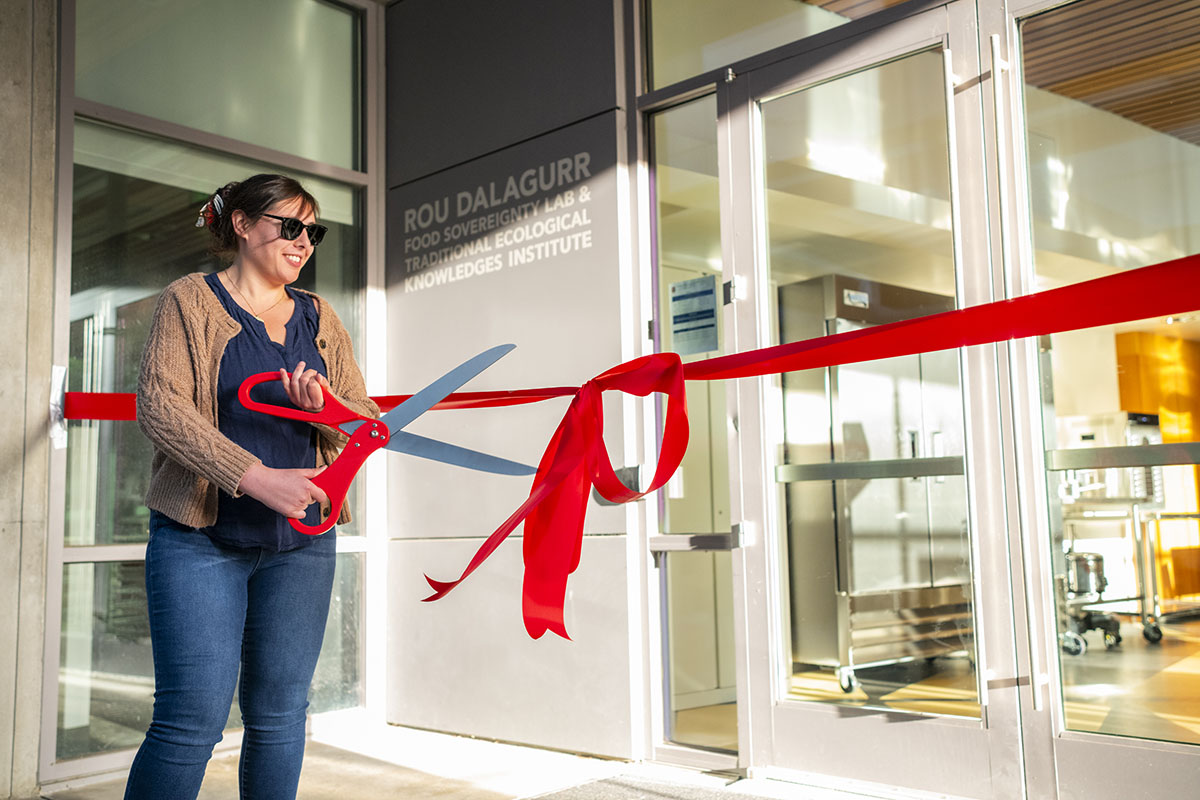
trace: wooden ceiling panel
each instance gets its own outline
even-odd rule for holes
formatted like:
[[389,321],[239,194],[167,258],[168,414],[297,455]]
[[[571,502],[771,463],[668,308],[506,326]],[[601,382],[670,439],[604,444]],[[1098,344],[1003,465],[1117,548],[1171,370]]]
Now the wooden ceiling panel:
[[1021,27],[1025,83],[1071,98],[1200,146],[1200,0],[1086,0],[1030,18]]

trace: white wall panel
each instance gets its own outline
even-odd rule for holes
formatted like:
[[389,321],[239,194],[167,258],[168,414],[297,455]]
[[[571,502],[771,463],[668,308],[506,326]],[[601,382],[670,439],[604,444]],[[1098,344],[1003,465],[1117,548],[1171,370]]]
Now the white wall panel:
[[481,540],[392,540],[389,545],[388,723],[607,756],[632,758],[625,536],[585,536],[580,566],[568,583],[565,619],[571,642],[549,633],[534,642],[525,632],[521,615],[521,538],[513,536],[477,572],[443,599],[432,603],[419,602],[430,593],[422,574],[443,580],[458,576],[479,545]]

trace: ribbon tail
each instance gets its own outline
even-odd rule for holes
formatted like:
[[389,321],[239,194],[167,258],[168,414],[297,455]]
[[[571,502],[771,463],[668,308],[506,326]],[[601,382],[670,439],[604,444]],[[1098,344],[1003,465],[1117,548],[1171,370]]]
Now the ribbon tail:
[[556,432],[539,468],[561,476],[554,488],[529,514],[526,520],[523,545],[524,571],[522,599],[523,619],[530,638],[537,639],[549,631],[569,640],[564,619],[564,607],[567,578],[577,567],[589,490],[591,485],[587,460],[588,430],[585,426],[591,415],[597,396],[593,387],[585,385],[576,396]]
[[539,639],[547,630],[569,640],[564,619],[565,594],[568,577],[577,566],[582,540],[583,525],[590,484],[584,467],[581,463],[526,519],[524,537],[524,574],[522,608],[525,626],[530,638]]
[[541,501],[550,493],[555,484],[536,481],[528,497],[517,510],[494,531],[477,551],[461,575],[457,579],[450,581],[438,581],[426,575],[424,577],[434,591],[433,595],[423,598],[422,602],[431,602],[442,598],[467,578],[485,561]]

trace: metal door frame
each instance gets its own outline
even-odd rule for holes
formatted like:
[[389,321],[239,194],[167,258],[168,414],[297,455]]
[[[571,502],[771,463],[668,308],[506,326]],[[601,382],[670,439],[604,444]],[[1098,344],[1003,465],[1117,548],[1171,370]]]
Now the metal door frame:
[[[772,526],[777,519],[773,459],[765,446],[780,424],[773,416],[768,379],[747,379],[729,383],[729,410],[739,420],[737,442],[731,445],[732,519],[742,521],[743,545],[734,551],[736,608],[739,638],[739,745],[741,766],[751,772],[840,787],[857,782],[864,790],[898,787],[968,797],[1018,798],[1025,792],[1018,693],[1030,680],[1018,667],[1022,634],[1013,628],[1014,598],[1009,566],[1012,549],[1020,544],[1009,520],[1005,487],[1013,465],[997,433],[1011,410],[999,378],[999,347],[985,346],[962,351],[960,358],[965,403],[967,472],[972,539],[975,623],[982,720],[853,710],[841,706],[785,700],[782,689],[789,670],[783,655],[787,621],[781,577],[785,568]],[[936,49],[945,54],[956,272],[959,306],[981,304],[995,298],[989,246],[989,188],[985,168],[982,78],[978,57],[976,4],[967,0],[919,11],[881,25],[850,30],[826,44],[736,75],[732,70],[718,87],[718,124],[724,276],[745,296],[726,310],[727,351],[742,352],[771,343],[762,178],[761,102],[918,52]],[[937,761],[951,765],[942,773],[930,767]],[[870,769],[864,769],[863,752],[871,753]]]

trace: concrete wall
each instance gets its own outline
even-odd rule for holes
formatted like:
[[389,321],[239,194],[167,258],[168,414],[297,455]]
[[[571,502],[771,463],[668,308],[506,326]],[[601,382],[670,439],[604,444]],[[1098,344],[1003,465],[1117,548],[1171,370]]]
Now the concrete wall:
[[0,406],[7,422],[0,429],[4,479],[0,481],[0,646],[0,797],[37,797],[37,775],[41,717],[49,466],[48,413],[51,362],[56,180],[55,160],[57,3],[52,0],[3,0],[0,4],[0,216],[0,276],[7,302],[0,320]]
[[[630,221],[621,190],[626,120],[619,98],[619,3],[609,0],[494,2],[486,0],[405,0],[387,9],[387,293],[390,391],[413,392],[478,351],[513,342],[518,347],[465,388],[472,390],[576,386],[627,358],[621,308],[630,303],[621,278]],[[626,509],[590,503],[580,566],[568,583],[565,613],[570,642],[551,635],[530,641],[521,622],[521,530],[451,596],[430,606],[419,602],[427,588],[421,573],[440,579],[456,578],[481,543],[526,498],[532,479],[487,475],[410,458],[389,459],[389,722],[607,756],[635,757],[635,699],[643,690],[633,673],[643,612],[629,598],[635,554],[626,535]],[[415,432],[536,465],[567,406],[566,399],[531,406],[428,414],[412,426]],[[622,465],[624,422],[620,400],[606,398],[605,438],[617,467]]]

